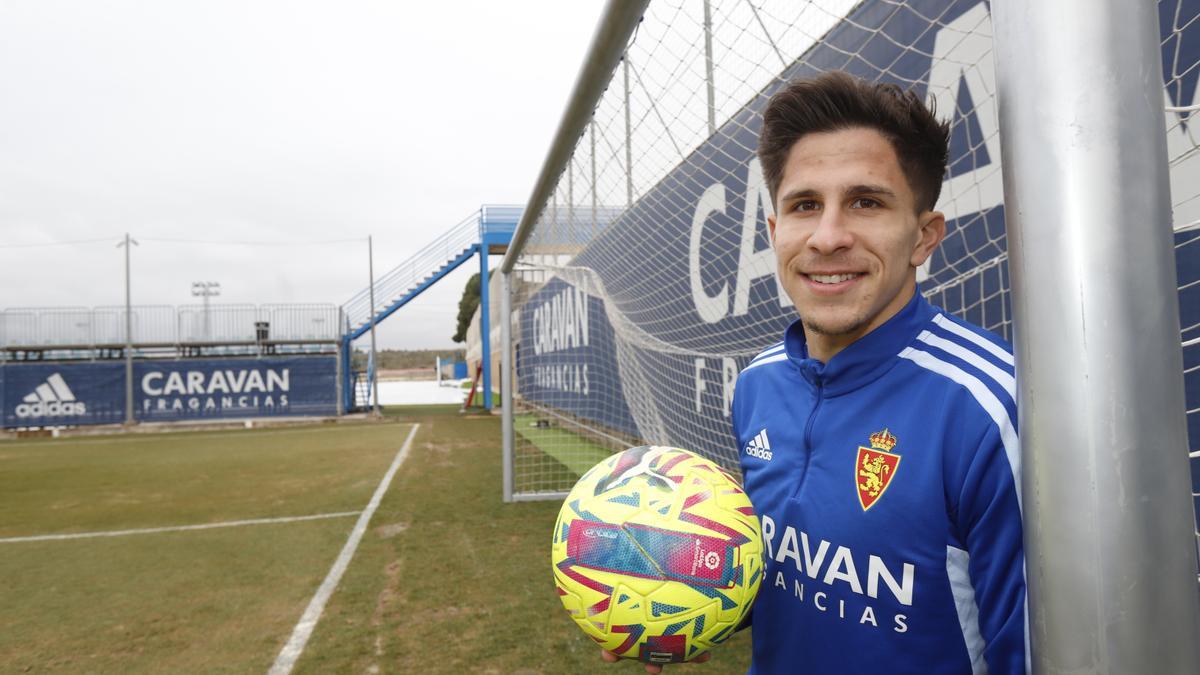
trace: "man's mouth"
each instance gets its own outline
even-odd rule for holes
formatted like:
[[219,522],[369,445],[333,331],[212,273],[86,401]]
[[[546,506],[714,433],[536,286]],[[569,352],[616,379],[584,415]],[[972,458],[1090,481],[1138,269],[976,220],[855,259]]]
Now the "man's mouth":
[[854,279],[862,275],[862,273],[840,273],[838,274],[806,274],[805,276],[816,283],[823,284],[827,284],[831,285],[840,283]]

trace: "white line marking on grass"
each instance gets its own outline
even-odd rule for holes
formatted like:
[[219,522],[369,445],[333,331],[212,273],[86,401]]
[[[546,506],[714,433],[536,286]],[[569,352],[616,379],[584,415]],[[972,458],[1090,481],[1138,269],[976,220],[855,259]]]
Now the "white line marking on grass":
[[[299,428],[257,428],[253,429],[233,428],[206,430],[169,430],[142,432],[128,432],[87,435],[76,435],[30,440],[0,440],[0,451],[13,447],[43,446],[60,447],[67,445],[78,445],[149,442],[167,440],[175,440],[184,435],[192,439],[200,437],[250,435],[259,436],[274,435],[307,434],[326,432],[345,432],[349,429],[359,429],[371,427],[369,424],[347,423],[329,426],[315,424],[303,425]],[[376,426],[377,429],[385,429],[385,426]]]
[[131,529],[108,531],[27,536],[0,538],[0,544],[7,543],[65,540],[105,537],[114,537],[130,535],[211,529],[266,524],[286,523],[345,517],[360,515],[361,511],[350,511],[302,516],[251,519],[192,525]]
[[356,524],[341,552],[296,625],[288,641],[281,650],[267,675],[288,675],[303,651],[330,597],[337,586],[360,542],[372,517],[396,472],[407,457],[411,444],[420,424],[414,424],[405,441]]

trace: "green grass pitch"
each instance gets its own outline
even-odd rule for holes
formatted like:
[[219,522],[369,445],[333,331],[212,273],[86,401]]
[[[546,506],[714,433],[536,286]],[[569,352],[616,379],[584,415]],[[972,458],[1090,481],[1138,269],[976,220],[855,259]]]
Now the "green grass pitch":
[[[384,422],[325,424],[279,429],[96,436],[0,442],[0,539],[180,526],[351,512],[324,519],[79,539],[0,542],[0,670],[18,672],[266,672],[334,561],[414,422],[421,425],[405,463],[395,477],[293,672],[302,673],[627,673],[644,672],[634,663],[602,664],[592,643],[572,625],[556,598],[549,566],[549,539],[559,504],[549,502],[501,504],[500,419],[488,416],[461,416],[456,406],[389,408]],[[697,673],[745,672],[748,662],[748,636],[740,633]]]

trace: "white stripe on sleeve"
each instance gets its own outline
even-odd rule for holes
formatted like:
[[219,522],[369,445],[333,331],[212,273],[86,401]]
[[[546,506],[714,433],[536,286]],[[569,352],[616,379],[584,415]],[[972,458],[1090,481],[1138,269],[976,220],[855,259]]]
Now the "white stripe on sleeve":
[[946,569],[964,641],[971,663],[972,675],[986,675],[988,670],[983,653],[985,645],[979,626],[979,612],[969,574],[969,552],[952,546],[947,546]]
[[753,368],[773,362],[783,361],[788,358],[786,353],[779,353],[773,356],[764,357],[751,362],[742,372],[745,372]]
[[933,320],[940,327],[964,338],[979,346],[1009,365],[1014,365],[1014,360],[1012,354],[983,337],[968,329],[952,321],[942,314],[937,314]]
[[902,358],[906,358],[921,367],[941,375],[965,387],[972,395],[997,426],[1010,468],[1019,507],[1023,504],[1021,494],[1019,440],[1013,423],[1005,407],[986,385],[976,377],[967,373],[955,365],[945,362],[926,352],[908,347],[898,355]]
[[766,349],[755,356],[752,360],[752,362],[767,356],[778,353],[784,350],[785,346],[784,342],[781,342]]
[[1015,402],[1015,381],[1014,377],[975,353],[958,344],[935,335],[928,331],[923,331],[917,338],[920,341],[942,350],[959,358],[975,367],[988,375],[1000,385]]

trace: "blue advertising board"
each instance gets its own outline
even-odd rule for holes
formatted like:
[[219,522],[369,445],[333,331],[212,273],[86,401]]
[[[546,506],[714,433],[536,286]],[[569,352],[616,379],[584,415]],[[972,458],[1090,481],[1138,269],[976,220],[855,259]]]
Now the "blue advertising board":
[[320,357],[171,361],[149,361],[134,363],[134,393],[135,415],[139,421],[172,421],[176,420],[336,414],[336,357]]
[[[286,358],[155,361],[134,362],[134,416],[137,421],[168,421],[275,416],[336,415],[336,360],[331,356]],[[123,363],[68,363],[10,364],[0,367],[0,398],[3,402],[3,426],[9,428],[123,423],[125,419],[125,368]]]
[[0,366],[0,398],[3,402],[3,426],[7,428],[22,427],[109,424],[125,422],[125,371],[123,363],[86,363],[68,364],[48,363],[11,365]]
[[545,404],[584,419],[601,423],[613,430],[632,436],[638,435],[638,429],[626,405],[612,327],[605,317],[603,302],[558,279],[553,279],[540,289],[536,296],[523,306],[520,315],[522,339],[516,350],[516,368],[519,389],[526,401]]
[[[772,207],[755,153],[762,109],[782,82],[839,68],[866,79],[894,82],[921,95],[934,94],[940,115],[952,121],[948,172],[939,207],[947,216],[947,237],[918,278],[922,289],[936,288],[1007,252],[996,106],[983,103],[995,95],[989,5],[985,0],[915,0],[902,4],[867,0],[858,7],[602,232],[568,266],[587,270],[587,278],[573,278],[569,271],[543,287],[521,308],[518,383],[522,397],[636,436],[698,450],[712,457],[731,457],[737,453],[727,419],[735,375],[756,352],[778,341],[796,314],[776,281],[766,219]],[[1009,317],[1006,267],[1000,263],[935,298],[944,308],[980,325],[1005,332],[991,317]],[[1170,20],[1163,24],[1165,61],[1179,43],[1185,63],[1197,61],[1200,22],[1192,21],[1180,32]],[[1171,84],[1166,93],[1177,106],[1192,104],[1199,73],[1188,72]],[[587,305],[586,322],[574,321],[589,339],[568,339],[569,309],[554,310],[555,303],[562,307]],[[1200,326],[1200,303],[1181,298],[1184,326]],[[1199,372],[1189,377],[1188,408],[1200,406]],[[576,297],[576,288],[603,289],[603,303],[589,294]],[[1181,261],[1180,284],[1200,273]],[[566,374],[585,373],[588,386],[576,387]],[[1200,438],[1200,414],[1189,419],[1193,438]],[[1181,0],[1192,17],[1199,0]],[[613,337],[613,322],[621,325],[620,345]],[[1165,2],[1159,11],[1173,13],[1176,2]],[[646,406],[659,407],[658,415],[644,412]]]

